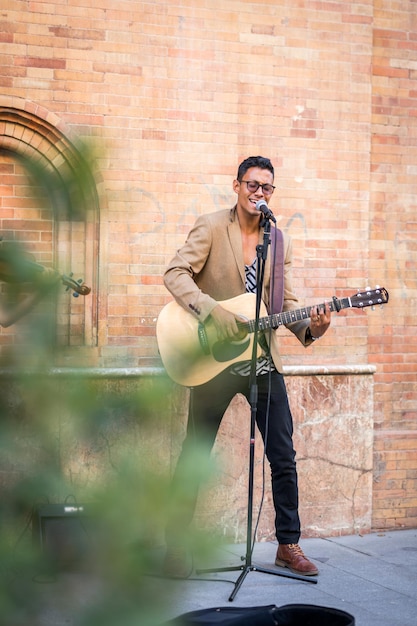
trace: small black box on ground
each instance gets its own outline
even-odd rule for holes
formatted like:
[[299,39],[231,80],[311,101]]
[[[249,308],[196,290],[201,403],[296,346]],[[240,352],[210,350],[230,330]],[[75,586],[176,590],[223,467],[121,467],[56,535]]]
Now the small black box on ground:
[[45,504],[37,506],[34,510],[32,516],[32,540],[40,549],[43,555],[52,566],[57,569],[71,569],[87,563],[92,554],[93,536],[91,515],[88,515],[88,506],[76,504]]

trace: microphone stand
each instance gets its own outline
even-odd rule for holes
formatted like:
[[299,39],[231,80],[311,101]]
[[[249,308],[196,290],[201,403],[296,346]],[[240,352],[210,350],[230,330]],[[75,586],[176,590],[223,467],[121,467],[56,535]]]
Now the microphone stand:
[[270,219],[274,217],[272,213],[264,218],[264,231],[263,244],[257,245],[257,272],[255,321],[250,376],[250,391],[249,398],[251,410],[249,452],[248,502],[247,507],[247,522],[246,555],[240,559],[245,563],[242,565],[213,569],[197,570],[196,574],[232,571],[242,571],[234,585],[234,589],[229,597],[229,601],[233,601],[248,573],[253,571],[290,578],[312,583],[317,583],[316,579],[306,576],[300,575],[284,570],[272,570],[257,566],[252,563],[252,533],[254,478],[255,437],[258,391],[256,371],[257,351],[257,342],[259,331],[259,321],[266,260],[270,238]]

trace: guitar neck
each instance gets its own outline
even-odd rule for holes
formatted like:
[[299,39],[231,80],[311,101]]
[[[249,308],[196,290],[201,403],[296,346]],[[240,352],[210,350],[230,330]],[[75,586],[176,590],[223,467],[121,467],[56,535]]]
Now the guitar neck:
[[[275,329],[282,325],[284,325],[310,318],[313,305],[295,310],[287,311],[265,317],[259,318],[259,330],[263,331],[271,329]],[[349,297],[339,299],[335,298],[328,303],[331,312],[337,312],[343,309],[352,307],[351,300]],[[250,320],[244,324],[248,332],[252,333],[255,332],[256,320]],[[314,305],[319,309],[325,308],[325,303]]]

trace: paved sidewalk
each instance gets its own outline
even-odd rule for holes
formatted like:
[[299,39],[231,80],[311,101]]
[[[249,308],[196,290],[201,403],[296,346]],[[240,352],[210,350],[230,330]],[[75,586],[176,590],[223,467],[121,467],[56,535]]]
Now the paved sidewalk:
[[[190,611],[221,606],[238,606],[242,607],[293,604],[311,604],[341,609],[354,616],[356,626],[417,626],[417,529],[324,539],[313,538],[301,541],[301,546],[308,557],[315,561],[320,570],[316,584],[254,571],[248,572],[233,600],[229,600],[240,572],[234,571],[197,575],[186,581],[167,581],[172,600],[168,619]],[[271,570],[283,571],[273,565],[277,544],[269,542],[256,544],[251,564]],[[221,561],[209,567],[240,566],[247,547],[239,544],[227,548],[221,555]]]
[[[21,596],[22,608],[34,596],[37,601],[28,619],[28,612],[12,621],[1,618],[4,607],[0,601],[0,624],[7,626],[112,626],[164,624],[185,613],[206,608],[225,607],[260,607],[268,605],[305,604],[340,609],[355,617],[355,626],[417,626],[417,529],[347,537],[307,539],[300,543],[304,551],[319,567],[320,572],[316,583],[258,571],[248,571],[232,601],[228,599],[234,594],[244,561],[246,548],[244,544],[226,546],[215,558],[215,563],[197,563],[199,568],[216,568],[214,573],[202,572],[186,580],[164,579],[157,575],[146,577],[150,589],[135,588],[133,578],[127,589],[121,588],[116,579],[113,586],[103,588],[100,581],[87,571],[65,573],[51,580],[15,578],[15,591]],[[274,567],[276,542],[255,544],[251,566],[284,573],[289,570]],[[141,617],[129,619],[117,612],[98,620],[85,619],[90,607],[107,599],[122,613],[127,604]],[[156,611],[158,617],[150,621],[143,616],[145,605]],[[237,568],[218,572],[218,567]],[[164,553],[158,550],[158,560]]]

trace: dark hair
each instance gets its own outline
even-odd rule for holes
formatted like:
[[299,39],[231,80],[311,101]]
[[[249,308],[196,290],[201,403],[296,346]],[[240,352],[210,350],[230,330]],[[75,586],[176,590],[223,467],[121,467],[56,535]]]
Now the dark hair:
[[257,167],[261,169],[265,169],[269,170],[274,177],[274,168],[270,160],[270,159],[260,156],[253,156],[246,159],[239,165],[237,175],[237,180],[241,181],[249,168]]

